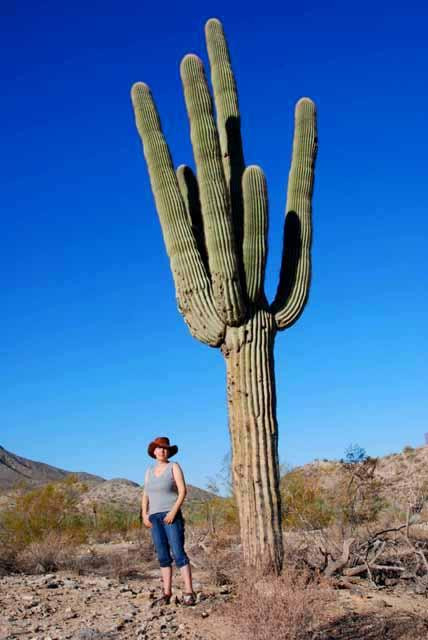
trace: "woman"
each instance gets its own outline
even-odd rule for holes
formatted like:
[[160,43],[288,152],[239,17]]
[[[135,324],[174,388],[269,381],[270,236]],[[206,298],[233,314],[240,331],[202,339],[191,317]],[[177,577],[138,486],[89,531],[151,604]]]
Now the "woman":
[[172,575],[172,565],[173,559],[181,571],[185,586],[183,598],[183,605],[195,605],[195,596],[193,592],[191,569],[189,561],[184,549],[184,521],[180,508],[186,496],[187,490],[182,470],[177,463],[171,463],[168,459],[177,453],[178,449],[176,445],[171,446],[167,437],[158,437],[148,445],[148,453],[157,463],[146,470],[142,504],[143,523],[150,529],[160,565],[163,584],[163,596],[156,601],[159,604],[169,604],[171,597]]

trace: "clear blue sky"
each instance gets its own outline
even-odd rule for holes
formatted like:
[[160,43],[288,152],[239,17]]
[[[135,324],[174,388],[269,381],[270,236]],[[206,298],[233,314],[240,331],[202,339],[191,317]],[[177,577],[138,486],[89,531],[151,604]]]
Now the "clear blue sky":
[[239,89],[246,162],[261,164],[267,175],[270,203],[270,242],[267,287],[270,297],[276,292],[295,101],[306,94],[316,101],[319,114],[319,147],[314,198],[313,280],[309,303],[298,323],[276,339],[276,363],[281,460],[296,465],[318,458],[339,458],[350,443],[357,442],[374,456],[421,444],[428,428],[427,173],[428,54],[426,44],[428,10],[424,2],[262,2],[252,13],[247,2],[136,3],[132,2],[22,2],[2,9],[3,50],[0,111],[3,130],[1,162],[2,226],[0,259],[2,310],[0,317],[1,363],[0,444],[11,451],[64,468],[141,481],[147,463],[146,444],[155,435],[167,435],[182,448],[178,456],[189,482],[201,486],[218,472],[229,447],[225,393],[225,373],[222,355],[192,339],[176,308],[174,290],[129,99],[131,83],[140,79],[151,85],[176,165],[193,162],[178,68],[182,56],[193,51],[206,58],[203,30],[207,18],[220,17],[225,27]]

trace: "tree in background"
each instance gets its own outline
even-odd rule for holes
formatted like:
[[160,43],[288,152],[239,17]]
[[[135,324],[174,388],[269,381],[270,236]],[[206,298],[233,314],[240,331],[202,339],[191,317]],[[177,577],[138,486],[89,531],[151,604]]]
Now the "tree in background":
[[365,449],[357,444],[351,444],[345,451],[345,457],[344,462],[348,464],[352,464],[359,463],[365,461],[368,457]]
[[229,426],[232,443],[233,486],[239,512],[244,561],[251,566],[268,566],[279,572],[283,557],[279,484],[278,439],[273,349],[276,333],[291,326],[299,317],[307,300],[310,280],[311,214],[314,167],[317,146],[315,105],[305,97],[296,104],[293,150],[287,197],[282,265],[275,300],[269,304],[264,293],[264,278],[267,249],[268,202],[264,173],[256,166],[245,167],[236,86],[222,24],[212,18],[206,25],[206,39],[210,63],[216,115],[201,60],[195,55],[186,55],[180,65],[197,175],[188,166],[181,166],[175,171],[167,144],[161,130],[160,120],[148,86],[137,82],[132,89],[132,98],[138,130],[142,140],[153,192],[175,283],[178,306],[192,335],[210,346],[220,348],[226,361]]

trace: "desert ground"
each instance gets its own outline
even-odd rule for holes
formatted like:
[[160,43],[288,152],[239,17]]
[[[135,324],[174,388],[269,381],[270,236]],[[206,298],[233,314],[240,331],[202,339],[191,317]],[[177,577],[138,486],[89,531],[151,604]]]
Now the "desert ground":
[[[140,524],[138,510],[142,487],[125,479],[107,480],[86,475],[76,479],[65,472],[0,451],[4,486],[0,502],[0,640],[79,640],[176,638],[194,640],[428,640],[428,446],[415,449],[406,446],[401,453],[350,464],[339,461],[320,461],[286,472],[281,481],[284,515],[285,564],[281,576],[276,577],[245,571],[242,567],[238,520],[234,500],[191,487],[186,512],[186,546],[192,565],[197,602],[193,607],[183,606],[180,575],[175,575],[173,597],[170,605],[160,606],[155,601],[161,594],[159,571],[149,532]],[[13,489],[11,484],[23,469],[33,483]]]

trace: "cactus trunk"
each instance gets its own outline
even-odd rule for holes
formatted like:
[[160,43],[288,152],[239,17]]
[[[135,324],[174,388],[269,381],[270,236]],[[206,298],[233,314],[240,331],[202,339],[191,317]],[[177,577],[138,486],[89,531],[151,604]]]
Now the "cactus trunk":
[[283,550],[281,527],[281,512],[279,496],[279,467],[277,449],[277,431],[273,348],[276,329],[273,317],[268,311],[257,310],[247,322],[239,327],[228,327],[222,350],[226,360],[229,425],[232,443],[232,462],[234,490],[238,506],[244,562],[248,565],[277,572],[281,571]]

